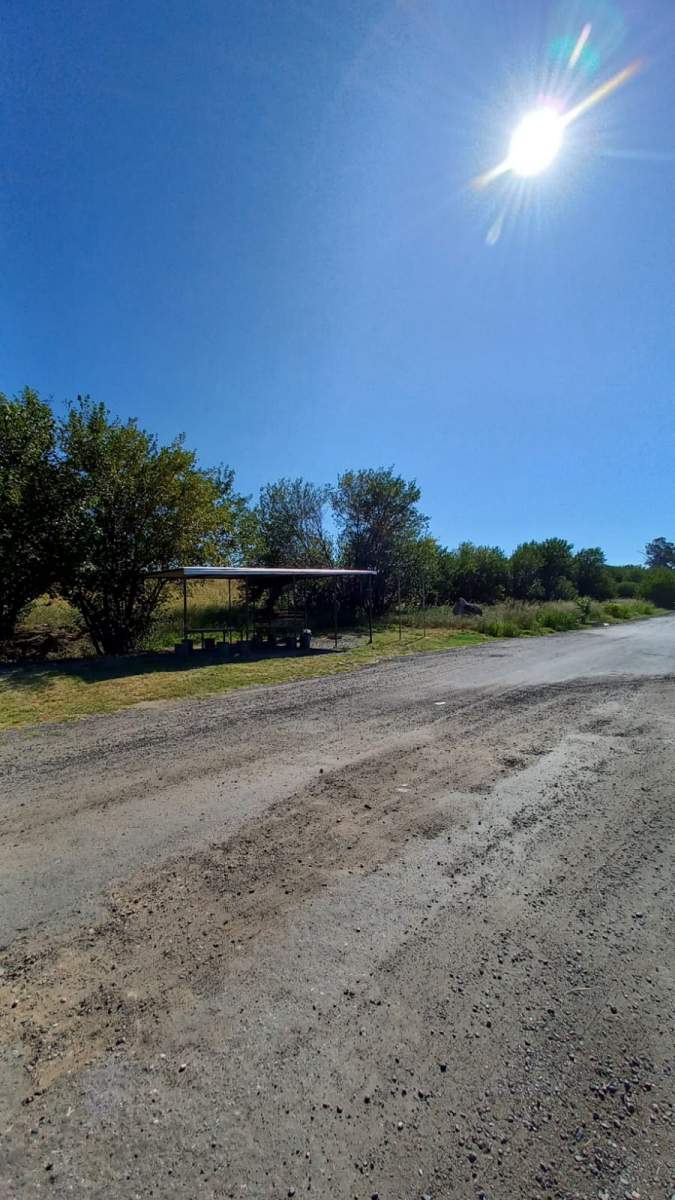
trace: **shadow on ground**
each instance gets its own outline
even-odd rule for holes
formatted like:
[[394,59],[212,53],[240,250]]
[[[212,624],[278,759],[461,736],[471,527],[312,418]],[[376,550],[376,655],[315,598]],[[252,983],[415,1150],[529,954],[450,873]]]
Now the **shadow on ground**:
[[236,652],[229,654],[215,653],[199,650],[184,658],[171,651],[144,652],[136,655],[47,661],[33,664],[0,663],[0,687],[10,685],[14,688],[25,686],[32,690],[48,688],[57,676],[76,677],[86,683],[96,683],[106,680],[121,679],[148,674],[184,672],[217,666],[238,666],[250,663],[313,658],[345,653],[349,645],[311,647],[308,651],[283,649]]

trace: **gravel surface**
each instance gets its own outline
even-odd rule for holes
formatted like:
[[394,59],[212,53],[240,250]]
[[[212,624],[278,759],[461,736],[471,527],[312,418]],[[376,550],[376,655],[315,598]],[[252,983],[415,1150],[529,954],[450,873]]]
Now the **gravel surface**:
[[334,1200],[557,1197],[561,1200],[668,1200],[672,1197],[673,803],[675,773],[675,617],[578,634],[498,643],[385,663],[357,674],[188,702],[147,705],[113,715],[0,736],[0,1196],[5,1197],[316,1197]]

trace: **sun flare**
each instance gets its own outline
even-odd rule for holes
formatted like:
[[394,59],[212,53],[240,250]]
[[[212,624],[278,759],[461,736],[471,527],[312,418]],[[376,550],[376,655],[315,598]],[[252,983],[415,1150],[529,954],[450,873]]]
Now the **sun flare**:
[[511,139],[508,157],[510,167],[518,176],[527,177],[538,174],[550,166],[559,152],[563,138],[563,122],[555,111],[548,107],[541,107],[526,114],[515,129]]
[[[562,145],[565,129],[585,113],[626,83],[634,76],[641,66],[640,60],[636,60],[613,76],[572,107],[560,112],[551,105],[543,105],[526,113],[512,134],[508,154],[503,160],[473,180],[473,187],[480,190],[502,176],[510,173],[525,178],[536,176],[552,164]],[[572,55],[572,60],[576,61],[578,46],[583,49],[587,36],[585,27]]]

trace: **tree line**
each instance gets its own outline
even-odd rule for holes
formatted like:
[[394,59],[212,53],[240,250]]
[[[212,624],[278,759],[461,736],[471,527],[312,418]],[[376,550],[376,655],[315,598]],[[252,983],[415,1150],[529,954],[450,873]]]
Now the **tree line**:
[[[598,599],[643,594],[662,604],[675,605],[675,545],[660,537],[647,546],[646,567],[609,567],[600,547],[575,549],[563,537],[524,542],[508,557],[500,548],[463,542],[455,549],[444,548],[430,533],[428,519],[420,509],[421,489],[389,468],[346,470],[332,486],[284,477],[263,487],[256,502],[238,493],[231,467],[203,469],[181,436],[164,447],[134,420],[121,421],[89,397],[78,397],[62,418],[34,391],[26,387],[17,397],[0,396],[0,641],[9,639],[32,602],[47,591],[58,591],[77,609],[98,653],[122,653],[138,647],[147,636],[166,593],[166,585],[145,573],[188,563],[373,567],[378,572],[373,589],[374,612],[384,614],[400,594],[404,602],[453,603],[459,596],[489,604],[509,596],[525,601],[568,599],[580,594]],[[342,599],[356,613],[362,597],[347,586]]]

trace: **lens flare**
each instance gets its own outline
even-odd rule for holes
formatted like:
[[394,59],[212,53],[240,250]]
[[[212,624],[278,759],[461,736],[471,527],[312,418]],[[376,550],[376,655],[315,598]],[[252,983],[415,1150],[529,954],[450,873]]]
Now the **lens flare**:
[[590,36],[592,28],[591,23],[587,23],[583,28],[572,51],[569,61],[568,66],[571,69],[576,66],[580,58]]
[[563,135],[563,123],[557,113],[549,107],[542,107],[526,114],[513,133],[510,144],[508,159],[511,170],[521,177],[528,177],[538,174],[551,165],[561,147]]
[[546,169],[554,160],[561,147],[565,128],[598,103],[605,99],[634,76],[641,66],[640,60],[635,60],[593,91],[587,97],[565,112],[557,113],[550,105],[536,109],[524,117],[513,133],[507,158],[473,180],[473,188],[482,189],[507,172],[511,172],[522,177],[531,177]]

